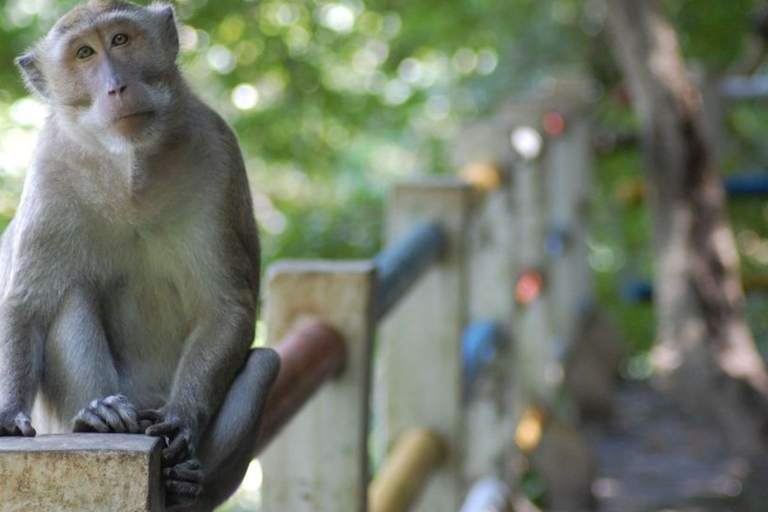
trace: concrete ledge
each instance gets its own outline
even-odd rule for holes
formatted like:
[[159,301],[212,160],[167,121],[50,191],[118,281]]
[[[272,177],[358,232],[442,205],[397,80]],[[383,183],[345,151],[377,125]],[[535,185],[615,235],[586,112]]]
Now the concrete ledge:
[[162,510],[164,496],[161,484],[161,444],[159,439],[140,435],[118,434],[69,434],[65,435],[45,435],[32,438],[0,437],[0,511],[7,512],[35,511],[40,512],[78,512],[89,511],[154,512]]

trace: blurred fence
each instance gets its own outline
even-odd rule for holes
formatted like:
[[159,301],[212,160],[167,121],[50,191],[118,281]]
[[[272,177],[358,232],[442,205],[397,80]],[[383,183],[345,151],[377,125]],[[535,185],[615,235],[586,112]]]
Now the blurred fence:
[[[533,451],[545,435],[547,419],[559,414],[559,402],[578,340],[594,304],[586,243],[592,168],[589,120],[584,105],[525,105],[509,110],[502,125],[493,127],[500,141],[494,158],[467,162],[462,177],[425,177],[396,184],[388,200],[386,248],[369,262],[280,262],[269,270],[267,295],[268,344],[279,347],[295,324],[309,317],[333,327],[345,341],[347,356],[343,372],[328,382],[262,454],[264,511],[311,511],[368,510],[376,512],[453,510],[480,511],[497,502],[511,510],[510,496],[526,468],[520,451]],[[580,497],[564,497],[577,507]]]

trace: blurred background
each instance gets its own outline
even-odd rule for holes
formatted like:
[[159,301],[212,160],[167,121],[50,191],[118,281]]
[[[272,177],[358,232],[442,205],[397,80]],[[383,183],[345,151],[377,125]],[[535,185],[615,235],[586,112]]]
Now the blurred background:
[[[477,118],[492,116],[507,101],[545,96],[557,77],[587,74],[594,79],[597,173],[590,240],[590,265],[595,272],[600,299],[615,315],[632,353],[624,373],[630,378],[643,379],[652,371],[647,355],[655,332],[651,305],[624,301],[630,283],[649,279],[653,273],[648,215],[638,190],[643,180],[642,159],[635,138],[637,122],[608,47],[605,0],[341,0],[181,0],[175,3],[181,26],[182,66],[194,89],[234,127],[244,151],[264,247],[264,266],[279,258],[370,258],[381,246],[383,196],[396,179],[424,173],[454,174],[446,149],[461,126]],[[27,94],[12,61],[77,1],[6,0],[0,10],[0,165],[0,220],[4,226],[14,214],[36,134],[46,115],[46,106]],[[709,75],[728,72],[742,58],[754,33],[757,0],[666,0],[662,2],[676,29],[688,64]],[[746,101],[728,108],[722,170],[724,174],[757,174],[768,167],[768,109],[759,101]],[[750,198],[729,206],[745,273],[768,273],[768,202]],[[768,353],[768,302],[763,292],[748,293],[749,323],[764,354]],[[245,487],[257,488],[260,476],[255,465]]]
[[[595,78],[598,173],[590,249],[602,299],[620,315],[626,339],[639,356],[631,371],[643,372],[642,356],[653,338],[652,307],[618,301],[628,282],[649,279],[653,270],[647,212],[636,191],[642,180],[641,158],[633,137],[637,122],[609,50],[605,24],[607,8],[604,0],[455,0],[449,4],[433,0],[258,1],[222,0],[184,0],[175,3],[181,24],[182,65],[195,90],[235,128],[245,155],[264,246],[264,266],[278,258],[351,258],[372,256],[380,246],[383,194],[395,180],[420,173],[455,173],[448,160],[446,148],[463,123],[491,114],[508,100],[546,95],[557,76],[587,73]],[[45,105],[28,95],[12,62],[77,1],[7,0],[0,15],[0,123],[0,219],[4,224],[13,216],[38,128],[45,118]],[[677,30],[687,61],[711,74],[728,70],[741,58],[754,31],[757,0],[668,0],[663,3]],[[728,110],[723,173],[757,172],[768,166],[768,146],[762,140],[768,126],[768,110],[758,102],[741,102]],[[730,207],[745,273],[768,271],[768,204],[758,199],[736,202]],[[754,334],[765,346],[768,321],[760,312],[763,301],[758,295],[750,301]]]

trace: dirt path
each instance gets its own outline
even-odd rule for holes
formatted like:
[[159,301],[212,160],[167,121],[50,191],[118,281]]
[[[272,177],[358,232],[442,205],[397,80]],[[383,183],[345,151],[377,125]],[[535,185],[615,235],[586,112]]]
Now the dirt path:
[[747,461],[727,454],[718,436],[707,424],[685,416],[668,400],[651,390],[646,384],[633,382],[623,385],[616,399],[616,416],[608,427],[591,427],[590,433],[600,464],[600,476],[593,487],[603,512],[768,512],[767,486],[754,483],[750,477],[750,465]]

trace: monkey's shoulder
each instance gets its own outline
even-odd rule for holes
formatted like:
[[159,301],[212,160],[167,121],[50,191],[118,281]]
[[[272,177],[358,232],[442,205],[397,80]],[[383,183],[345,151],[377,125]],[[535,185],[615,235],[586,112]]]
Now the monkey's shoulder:
[[224,168],[229,170],[234,166],[238,171],[242,165],[242,156],[240,146],[236,135],[234,131],[219,113],[198,99],[194,108],[190,115],[189,129],[192,133],[192,139],[196,142],[192,146],[202,158],[212,157]]
[[252,207],[248,179],[242,154],[237,137],[234,131],[221,116],[211,108],[201,102],[200,107],[202,114],[195,117],[202,120],[197,126],[199,137],[197,147],[200,154],[198,162],[209,161],[205,164],[207,172],[212,172],[223,178],[224,188],[224,193],[227,199],[227,208],[229,213],[241,218],[237,223],[244,223],[243,227],[251,231],[255,231],[255,225],[251,225],[248,221],[252,216]]

